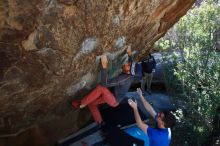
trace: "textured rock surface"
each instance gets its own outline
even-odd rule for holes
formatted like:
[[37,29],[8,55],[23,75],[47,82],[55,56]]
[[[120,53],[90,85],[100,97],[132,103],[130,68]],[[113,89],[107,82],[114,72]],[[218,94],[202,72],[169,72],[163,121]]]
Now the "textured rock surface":
[[[107,53],[109,58],[113,60],[122,55],[123,47],[127,44],[132,44],[132,48],[140,53],[140,57],[144,55],[160,37],[164,35],[169,28],[183,16],[196,0],[114,0],[116,1],[108,0],[104,1],[100,0],[12,0],[1,0],[0,5],[0,110],[0,145],[30,145],[48,145],[60,138],[82,126],[89,118],[87,110],[73,111],[70,105],[71,99],[85,95],[95,84],[97,80],[99,57],[102,53]],[[111,73],[115,74],[118,70],[117,66],[120,66],[120,61],[112,61],[112,66]],[[26,139],[32,139],[27,142]]]

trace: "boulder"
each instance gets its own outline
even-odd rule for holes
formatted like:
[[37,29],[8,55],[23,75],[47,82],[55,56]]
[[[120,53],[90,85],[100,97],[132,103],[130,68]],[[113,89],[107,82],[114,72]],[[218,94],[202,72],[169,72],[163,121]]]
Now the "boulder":
[[110,61],[110,68],[109,72],[112,76],[120,71],[121,62],[120,59],[125,51],[125,46],[131,44],[133,51],[137,51],[140,59],[151,49],[155,42],[165,34],[169,28],[173,26],[191,7],[196,0],[118,0],[114,1],[110,0],[101,1],[93,0],[21,0],[1,0],[0,4],[0,112],[0,145],[6,146],[23,145],[51,145],[57,140],[78,129],[84,125],[91,117],[87,109],[83,110],[74,110],[71,106],[71,100],[77,98],[81,98],[89,92],[97,83],[99,79],[99,62],[101,54],[107,54]]

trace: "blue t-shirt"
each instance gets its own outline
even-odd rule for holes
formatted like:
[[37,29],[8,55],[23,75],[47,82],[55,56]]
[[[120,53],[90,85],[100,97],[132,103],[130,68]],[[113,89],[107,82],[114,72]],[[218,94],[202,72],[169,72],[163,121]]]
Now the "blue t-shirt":
[[171,138],[171,132],[170,128],[163,129],[157,128],[157,129],[149,127],[148,127],[147,131],[149,139],[149,146],[169,146]]

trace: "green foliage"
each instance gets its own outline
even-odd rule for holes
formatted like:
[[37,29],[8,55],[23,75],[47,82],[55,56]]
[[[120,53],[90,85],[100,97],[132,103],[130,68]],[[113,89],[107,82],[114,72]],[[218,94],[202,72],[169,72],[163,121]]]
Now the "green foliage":
[[[160,39],[157,43],[158,47],[163,51],[167,51],[169,55],[165,55],[165,61],[173,60],[165,66],[165,75],[168,87],[168,91],[172,92],[176,96],[178,101],[181,100],[186,104],[187,110],[185,110],[181,121],[181,126],[177,128],[180,134],[186,135],[182,137],[182,142],[186,145],[202,145],[212,129],[212,120],[215,113],[216,109],[220,104],[220,52],[215,51],[216,45],[220,40],[220,34],[216,35],[216,31],[220,31],[220,2],[208,0],[210,1],[204,1],[201,6],[197,7],[196,6],[173,27],[164,38]],[[179,54],[175,53],[169,53],[173,51],[181,52]]]
[[187,102],[193,107],[200,113],[207,118],[207,119],[212,117],[215,112],[216,108],[220,105],[220,91],[219,93],[220,85],[219,83],[220,79],[220,75],[219,77],[220,69],[220,61],[219,54],[213,51],[209,52],[203,51],[197,51],[193,52],[191,51],[190,55],[185,57],[186,61],[187,62],[177,64],[177,69],[174,69],[174,73],[178,79],[182,80],[182,86],[186,87],[183,91],[186,95]]

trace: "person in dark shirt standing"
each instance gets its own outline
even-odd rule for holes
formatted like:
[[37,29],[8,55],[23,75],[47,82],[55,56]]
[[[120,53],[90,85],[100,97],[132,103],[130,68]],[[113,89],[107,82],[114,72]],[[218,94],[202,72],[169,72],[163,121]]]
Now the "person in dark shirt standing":
[[142,64],[143,77],[142,81],[141,86],[142,91],[145,91],[145,86],[147,82],[147,91],[150,95],[151,93],[151,84],[153,77],[153,73],[155,72],[156,66],[156,62],[153,56],[149,53],[144,61],[143,60],[141,64]]
[[[128,91],[135,76],[140,76],[138,75],[142,74],[141,65],[132,62],[132,55],[131,48],[129,45],[127,48],[127,53],[129,57],[128,62],[124,63],[122,67],[122,72],[117,76],[111,79],[109,79],[107,74],[108,60],[106,55],[102,55],[101,60],[101,67],[102,65],[101,74],[101,83],[97,85],[95,89],[94,89],[86,96],[80,101],[73,100],[72,105],[73,107],[78,108],[83,108],[87,106],[90,110],[95,121],[100,125],[103,121],[100,112],[98,108],[98,105],[105,103],[106,103],[110,106],[115,107],[126,97],[125,95]],[[114,94],[113,94],[109,91],[108,87],[114,87]]]

